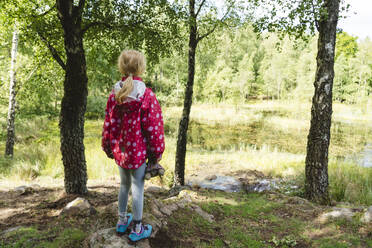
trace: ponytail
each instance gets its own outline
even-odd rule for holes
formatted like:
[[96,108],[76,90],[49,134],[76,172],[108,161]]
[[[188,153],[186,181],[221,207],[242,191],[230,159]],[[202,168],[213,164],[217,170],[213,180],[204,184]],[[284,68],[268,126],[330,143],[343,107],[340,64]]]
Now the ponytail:
[[146,65],[146,61],[144,56],[141,52],[134,50],[123,50],[118,59],[118,67],[121,74],[127,76],[127,77],[122,88],[115,94],[115,98],[118,103],[122,104],[132,91],[134,87],[133,76],[138,76],[144,72]]
[[128,96],[132,91],[134,87],[133,78],[132,74],[130,74],[126,79],[122,88],[116,93],[115,97],[116,101],[120,104],[122,104]]

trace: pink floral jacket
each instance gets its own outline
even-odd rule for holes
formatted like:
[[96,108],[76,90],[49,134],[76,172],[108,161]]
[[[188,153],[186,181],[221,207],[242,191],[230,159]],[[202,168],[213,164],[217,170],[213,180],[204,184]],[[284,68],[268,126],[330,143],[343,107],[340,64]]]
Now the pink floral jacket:
[[[148,158],[150,162],[155,162],[160,160],[165,148],[163,121],[161,109],[160,105],[151,89],[145,87],[140,77],[134,77],[135,87],[143,90],[135,91],[136,95],[128,101],[118,105],[115,99],[115,89],[110,93],[107,103],[105,114],[105,121],[103,126],[102,141],[102,148],[110,158],[114,158],[116,163],[120,166],[126,169],[138,169]],[[125,78],[114,87],[121,87]]]

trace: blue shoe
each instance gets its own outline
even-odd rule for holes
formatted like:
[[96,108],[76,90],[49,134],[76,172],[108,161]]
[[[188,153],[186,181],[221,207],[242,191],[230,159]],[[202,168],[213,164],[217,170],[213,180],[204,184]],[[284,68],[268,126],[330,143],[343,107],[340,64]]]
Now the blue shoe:
[[130,214],[127,214],[127,221],[126,225],[118,224],[117,224],[116,228],[116,232],[119,234],[124,234],[131,222],[133,217],[132,218],[132,214],[128,213]]
[[136,233],[135,231],[131,231],[131,233],[129,235],[129,239],[133,242],[134,242],[138,241],[142,239],[149,238],[151,234],[152,230],[152,226],[149,224],[145,225],[142,225],[142,229],[140,233]]

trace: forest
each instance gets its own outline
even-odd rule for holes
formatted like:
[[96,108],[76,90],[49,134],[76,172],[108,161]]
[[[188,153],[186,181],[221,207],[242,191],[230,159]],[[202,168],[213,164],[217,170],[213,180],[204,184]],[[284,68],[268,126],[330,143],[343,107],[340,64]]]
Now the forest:
[[[349,10],[348,1],[332,0],[289,1],[285,0],[216,1],[200,0],[179,1],[151,0],[112,1],[13,0],[0,2],[0,228],[0,247],[302,247],[372,247],[372,40],[351,35],[336,26]],[[118,211],[119,171],[115,163],[101,149],[102,130],[108,96],[122,76],[118,69],[118,57],[124,49],[136,49],[146,56],[146,71],[141,77],[148,88],[152,89],[161,105],[166,147],[160,163],[165,169],[165,174],[145,182],[143,221],[152,225],[153,233],[149,239],[133,243],[113,233]],[[68,212],[66,205],[80,199],[85,202],[77,207],[78,213]],[[263,17],[257,18],[263,7],[269,8]]]

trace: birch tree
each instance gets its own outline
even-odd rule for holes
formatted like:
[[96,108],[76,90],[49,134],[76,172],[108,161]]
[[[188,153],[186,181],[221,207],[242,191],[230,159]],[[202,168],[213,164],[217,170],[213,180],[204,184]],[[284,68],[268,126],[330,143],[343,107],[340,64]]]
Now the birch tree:
[[[307,151],[305,165],[305,196],[312,201],[322,204],[330,204],[328,173],[328,152],[330,140],[330,134],[332,111],[332,93],[334,74],[334,66],[336,35],[338,18],[340,18],[339,13],[348,9],[349,5],[343,5],[341,0],[311,0],[301,1],[277,0],[273,1],[259,0],[253,2],[263,8],[268,7],[269,11],[269,15],[262,17],[255,23],[257,30],[281,31],[285,34],[289,34],[297,38],[309,39],[308,33],[318,32],[318,39],[317,64],[314,83],[315,90],[312,100],[310,129],[307,139]],[[275,7],[282,7],[280,14]]]
[[306,165],[305,194],[308,199],[323,204],[329,204],[330,202],[328,187],[328,152],[330,140],[330,134],[332,111],[332,91],[334,75],[334,62],[335,54],[336,32],[337,24],[339,17],[339,12],[340,0],[324,0],[322,3],[322,13],[318,22],[317,28],[319,32],[318,44],[317,65],[314,86],[315,89],[312,101],[311,116],[311,123],[308,137],[307,146]]
[[7,119],[7,138],[6,142],[5,155],[13,157],[14,144],[15,142],[15,128],[14,121],[15,123],[16,100],[16,92],[17,94],[16,87],[17,82],[16,79],[16,67],[18,43],[18,31],[16,25],[13,32],[12,44],[11,55],[11,64],[9,76],[10,80],[9,87],[9,103]]

